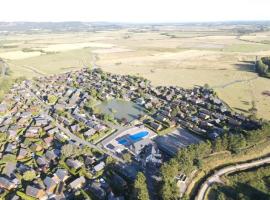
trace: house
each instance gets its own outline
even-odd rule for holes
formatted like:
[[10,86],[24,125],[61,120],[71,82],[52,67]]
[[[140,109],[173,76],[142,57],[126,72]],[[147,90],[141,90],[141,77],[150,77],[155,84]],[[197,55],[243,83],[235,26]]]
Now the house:
[[104,169],[105,165],[105,163],[103,161],[99,163],[93,167],[94,171],[97,172],[98,172]]
[[27,156],[28,152],[25,148],[20,148],[20,149],[17,155],[17,160],[19,160],[23,159]]
[[162,125],[159,124],[155,122],[150,122],[149,126],[150,125],[155,131],[160,131],[162,129]]
[[144,105],[145,104],[145,100],[142,98],[138,98],[136,101],[136,103],[140,105]]
[[35,152],[38,152],[42,150],[43,148],[41,144],[36,143],[32,143],[30,147],[31,150]]
[[66,163],[69,167],[77,170],[78,169],[82,167],[83,165],[84,164],[80,162],[80,161],[72,159],[67,159]]
[[168,121],[167,120],[167,118],[162,115],[157,114],[155,117],[155,120],[162,122]]
[[45,158],[46,156],[47,160],[52,161],[56,160],[57,156],[58,157],[56,153],[54,152],[56,151],[53,151],[47,150],[45,154]]
[[47,137],[43,139],[45,144],[47,145],[44,147],[48,147],[47,148],[51,146],[52,146],[53,141],[53,137],[52,136],[48,136],[50,137]]
[[1,188],[8,190],[12,190],[10,189],[16,188],[16,185],[8,179],[3,177],[0,177],[0,188]]
[[140,154],[140,153],[144,148],[144,147],[148,145],[152,142],[151,139],[147,138],[142,139],[144,140],[140,140],[134,143],[131,143],[129,147],[128,148],[136,155]]
[[9,139],[15,139],[17,135],[17,129],[14,127],[10,128],[9,128],[7,132],[8,138]]
[[64,169],[57,169],[57,170],[54,175],[56,177],[62,182],[64,182],[69,178],[68,171]]
[[44,156],[40,157],[38,157],[36,161],[39,166],[42,167],[49,165],[48,164],[48,162]]
[[26,195],[39,199],[41,199],[45,197],[45,191],[41,189],[33,187],[33,186],[28,185],[26,188]]
[[89,137],[96,133],[96,130],[92,128],[90,128],[90,129],[83,133],[85,137]]
[[27,129],[24,136],[28,138],[32,138],[37,137],[39,136],[38,131],[39,133],[39,127],[31,127]]
[[72,189],[80,189],[86,181],[86,179],[82,176],[78,178],[73,181],[69,184]]
[[48,192],[53,193],[57,185],[57,181],[56,183],[55,179],[51,178],[47,176],[44,180],[45,181],[43,181],[46,187],[46,192]]

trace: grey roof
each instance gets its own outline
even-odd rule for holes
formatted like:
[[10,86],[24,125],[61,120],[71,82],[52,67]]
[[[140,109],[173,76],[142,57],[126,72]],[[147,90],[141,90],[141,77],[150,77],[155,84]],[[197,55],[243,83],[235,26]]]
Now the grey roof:
[[65,181],[68,176],[68,174],[67,170],[63,169],[58,169],[55,173],[55,174],[61,181]]
[[74,189],[80,188],[82,184],[84,184],[86,181],[86,179],[82,176],[76,179],[72,182],[70,183],[70,187]]

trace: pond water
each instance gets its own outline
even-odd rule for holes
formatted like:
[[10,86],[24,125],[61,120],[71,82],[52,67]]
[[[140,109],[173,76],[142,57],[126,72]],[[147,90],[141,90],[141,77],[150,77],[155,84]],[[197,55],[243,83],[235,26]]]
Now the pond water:
[[111,100],[105,101],[98,105],[97,106],[98,110],[99,108],[101,112],[108,114],[113,114],[116,119],[120,120],[124,118],[126,118],[128,122],[138,118],[140,114],[144,114],[144,109],[140,106],[130,101],[126,101],[117,99],[113,99]]

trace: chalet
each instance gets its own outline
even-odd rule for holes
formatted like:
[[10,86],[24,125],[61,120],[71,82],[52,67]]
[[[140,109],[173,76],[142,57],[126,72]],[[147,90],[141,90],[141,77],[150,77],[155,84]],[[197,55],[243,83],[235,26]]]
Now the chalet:
[[158,114],[156,116],[155,114],[155,118],[154,116],[155,120],[162,122],[164,122],[168,120],[165,116]]
[[50,136],[43,139],[43,140],[46,145],[45,147],[47,147],[47,148],[52,146],[53,142],[53,138],[54,137]]
[[38,131],[39,133],[39,127],[31,127],[27,129],[24,136],[30,138],[38,137],[39,136]]
[[71,130],[74,134],[74,132],[78,132],[79,128],[80,127],[76,124],[71,126],[70,127]]
[[150,122],[149,124],[151,128],[152,128],[156,131],[160,131],[162,129],[162,125],[159,124],[155,122]]
[[202,119],[206,120],[210,118],[210,116],[206,114],[201,112],[200,114],[199,112],[199,117]]
[[47,150],[45,154],[45,156],[48,161],[52,161],[56,160],[57,156],[58,157],[56,153],[54,152],[56,151]]
[[7,189],[5,190],[10,190],[16,188],[16,185],[8,179],[3,177],[0,177],[0,188]]
[[41,189],[28,185],[26,188],[26,195],[39,199],[41,199],[45,197],[45,191]]
[[10,127],[7,131],[8,139],[15,139],[17,136],[18,127],[17,126],[14,126]]
[[17,156],[17,160],[19,160],[23,159],[28,155],[28,151],[24,148],[20,148],[20,149]]
[[105,163],[103,161],[99,163],[93,167],[94,171],[97,172],[98,172],[104,169],[105,165]]
[[30,118],[32,114],[29,112],[24,112],[20,114],[20,117],[23,118],[28,118],[29,119]]
[[93,157],[87,156],[84,161],[84,164],[87,166],[92,166],[95,162],[96,161],[95,157]]
[[43,146],[40,144],[36,143],[32,143],[30,147],[30,149],[34,152],[38,152],[42,150],[43,150]]
[[72,189],[79,189],[83,186],[86,181],[86,179],[82,176],[78,178],[73,181],[69,184]]
[[48,161],[43,155],[42,157],[38,157],[36,161],[38,165],[38,166],[43,167],[48,165]]
[[50,135],[52,135],[60,131],[59,130],[58,128],[54,128],[49,130],[46,132]]
[[130,150],[136,155],[140,154],[142,150],[143,150],[145,146],[149,145],[151,142],[152,141],[148,138],[143,139],[145,140],[141,140],[131,144],[129,147]]
[[96,133],[96,130],[92,128],[90,128],[90,129],[83,133],[83,134],[85,137],[89,137]]
[[9,143],[6,145],[5,152],[6,153],[12,153],[14,149],[15,150],[16,149],[16,145],[11,143]]
[[68,159],[67,158],[66,163],[69,167],[77,170],[78,169],[82,167],[83,165],[83,163],[79,162],[81,161],[70,159]]
[[136,103],[140,105],[144,105],[145,104],[145,100],[142,98],[138,98],[136,101]]
[[56,177],[62,182],[64,182],[69,178],[68,171],[64,169],[57,169],[57,170],[54,175]]
[[25,127],[28,122],[29,119],[27,118],[18,118],[17,123],[17,125],[21,127]]
[[55,179],[51,178],[47,176],[44,180],[45,181],[43,181],[46,187],[46,192],[48,192],[53,193],[57,185],[57,181],[56,183]]

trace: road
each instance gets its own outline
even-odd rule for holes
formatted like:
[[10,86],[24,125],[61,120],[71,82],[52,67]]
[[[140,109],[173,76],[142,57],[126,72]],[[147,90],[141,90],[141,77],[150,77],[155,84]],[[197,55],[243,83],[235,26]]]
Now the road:
[[262,159],[251,162],[240,164],[235,165],[226,167],[221,169],[216,172],[205,181],[202,185],[195,199],[197,200],[201,200],[205,199],[205,196],[207,191],[210,186],[214,183],[220,182],[220,177],[226,174],[251,168],[263,165],[264,164],[270,163],[270,157],[269,157]]
[[[82,144],[89,147],[97,150],[112,157],[118,161],[122,163],[125,163],[125,161],[112,153],[106,150],[105,148],[101,147],[98,146],[84,140],[75,135],[68,129],[63,126],[56,120],[49,115],[44,112],[44,117],[45,117],[49,120],[54,122],[58,129],[62,131],[65,134],[71,139],[75,141],[80,144]],[[44,102],[35,94],[28,88],[27,88],[32,97],[36,97],[37,100],[43,108],[45,112],[50,110],[50,106],[49,106]]]

